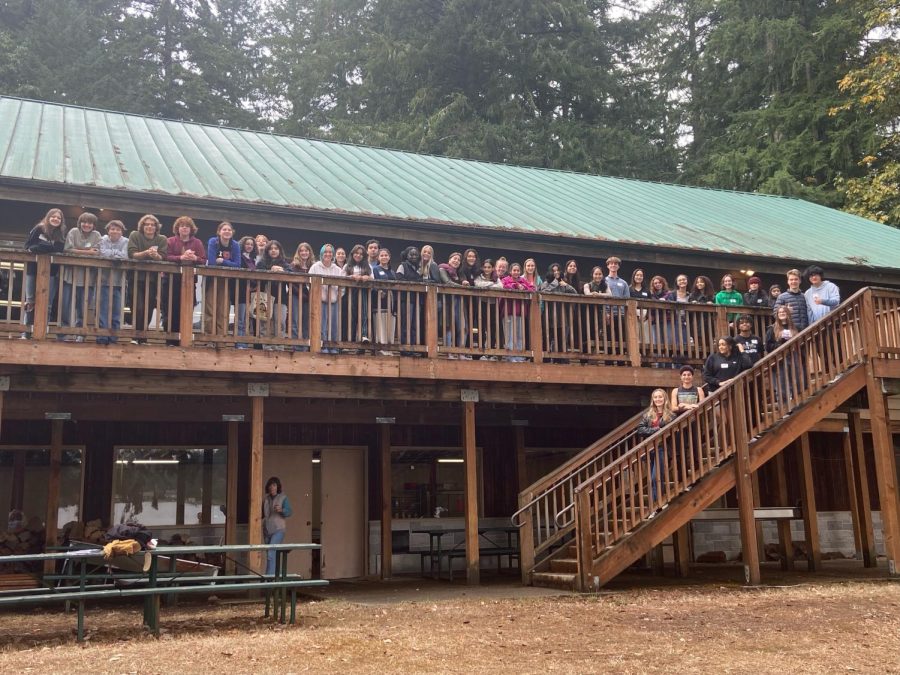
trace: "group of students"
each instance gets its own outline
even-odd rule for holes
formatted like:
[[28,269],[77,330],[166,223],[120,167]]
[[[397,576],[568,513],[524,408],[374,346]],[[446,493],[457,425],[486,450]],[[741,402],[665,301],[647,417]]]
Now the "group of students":
[[[230,222],[219,223],[215,235],[202,243],[194,220],[187,216],[175,218],[170,236],[163,235],[161,221],[152,214],[143,215],[129,235],[120,219],[107,222],[103,236],[97,229],[97,217],[88,211],[80,215],[75,227],[67,231],[63,211],[53,207],[30,232],[24,247],[34,254],[58,253],[145,262],[167,261],[180,264],[349,278],[358,281],[411,281],[463,287],[666,301],[681,303],[707,303],[734,306],[789,308],[789,318],[775,318],[780,330],[801,330],[840,302],[839,291],[816,265],[805,270],[811,286],[804,294],[800,289],[801,275],[797,269],[788,272],[785,292],[777,283],[764,292],[759,277],[750,277],[746,294],[736,290],[733,275],[723,275],[718,292],[707,276],[698,276],[691,285],[686,274],[678,274],[672,289],[663,275],[653,275],[647,283],[643,269],[634,269],[630,284],[619,276],[621,260],[613,255],[606,260],[606,275],[600,264],[592,268],[589,280],[582,282],[576,260],[550,264],[542,278],[534,258],[510,264],[505,257],[481,259],[475,248],[450,253],[445,263],[437,263],[433,246],[407,246],[400,254],[400,264],[392,266],[392,253],[374,238],[346,249],[325,243],[316,255],[310,243],[301,242],[291,256],[281,243],[262,234],[238,238]],[[98,324],[102,329],[111,329],[113,335],[98,342],[115,342],[120,323],[125,283],[124,272],[115,270],[107,283],[92,283],[89,270],[67,267],[63,273],[60,332],[63,338],[66,326],[83,326],[83,307],[94,304],[95,286],[99,288]],[[230,304],[235,304],[236,336],[246,336],[251,322],[244,298],[236,298],[234,293],[215,292],[213,283],[204,288],[204,331],[227,335]],[[157,275],[138,273],[133,282],[139,284],[132,309],[134,329],[142,331],[154,308],[163,313],[169,332],[179,332],[180,293],[170,293],[170,306],[156,308]],[[524,349],[526,302],[511,301],[499,304],[506,349],[516,351]],[[363,320],[352,330],[363,343],[374,337],[381,344],[393,342],[393,326],[372,307],[362,307]],[[322,285],[322,342],[335,341],[338,331],[340,289]],[[444,344],[465,348],[469,333],[461,301],[455,301],[446,310],[454,319],[446,322]],[[28,263],[25,279],[25,309],[22,320],[26,327],[33,324],[36,265]],[[292,307],[291,338],[308,338],[308,312]],[[285,305],[277,312],[282,336],[287,334]],[[50,283],[51,307],[60,284]],[[50,266],[52,281],[57,281],[59,265]],[[176,272],[167,276],[171,285],[179,279]],[[368,305],[367,293],[361,299]],[[248,347],[238,341],[237,348]]]

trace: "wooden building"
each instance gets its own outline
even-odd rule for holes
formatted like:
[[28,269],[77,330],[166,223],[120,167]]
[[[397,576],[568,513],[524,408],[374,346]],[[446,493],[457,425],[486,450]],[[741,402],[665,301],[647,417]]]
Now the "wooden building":
[[[294,505],[288,538],[322,541],[322,558],[293,561],[297,569],[339,578],[418,571],[437,527],[462,530],[437,539],[458,551],[470,582],[479,580],[480,551],[505,547],[478,528],[501,531],[515,513],[523,580],[586,587],[604,583],[664,541],[673,540],[682,570],[692,552],[691,520],[712,504],[736,506],[748,580],[759,577],[760,531],[752,507],[800,507],[809,566],[819,564],[818,511],[850,513],[852,551],[874,565],[879,513],[883,552],[893,573],[900,546],[891,404],[900,370],[900,291],[900,231],[798,200],[423,156],[0,97],[0,268],[5,273],[0,315],[0,439],[0,504],[19,520],[37,516],[47,525],[41,538],[55,543],[64,523],[138,519],[155,531],[201,540],[260,541],[262,487],[268,475],[280,476]],[[232,222],[239,236],[265,233],[291,254],[300,241],[349,247],[375,237],[397,256],[405,245],[431,243],[440,263],[453,251],[476,246],[483,257],[536,258],[540,267],[574,258],[583,274],[612,254],[621,258],[624,279],[638,266],[651,274],[735,275],[742,290],[749,275],[781,283],[786,269],[819,262],[843,291],[844,304],[654,439],[640,440],[632,432],[652,388],[677,385],[676,363],[701,364],[730,324],[724,307],[496,291],[473,292],[432,284],[375,282],[147,262],[118,263],[67,255],[31,255],[20,244],[50,207],[61,207],[70,228],[85,209],[133,230],[143,213],[156,214],[167,236],[177,216],[193,216],[204,243],[223,219]],[[121,287],[125,308],[118,344],[100,344],[112,335],[86,292],[80,296],[84,325],[73,325],[73,306],[53,301],[79,277],[100,296]],[[35,265],[33,340],[20,340],[28,263]],[[790,516],[775,521],[784,564],[791,563]],[[241,321],[261,292],[270,315]],[[764,334],[770,312],[752,310],[757,333]],[[379,315],[390,329],[375,336]]]

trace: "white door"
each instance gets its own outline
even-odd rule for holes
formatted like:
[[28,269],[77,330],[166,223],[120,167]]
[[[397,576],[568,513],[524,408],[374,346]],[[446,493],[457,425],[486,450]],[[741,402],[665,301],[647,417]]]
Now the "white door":
[[[313,491],[312,470],[313,450],[309,449],[274,447],[266,447],[263,453],[263,480],[268,481],[269,477],[276,476],[280,479],[284,492],[287,496],[292,509],[292,515],[286,521],[285,543],[312,543],[312,495]],[[288,572],[301,575],[305,578],[312,578],[312,559],[310,551],[294,551],[288,557]]]
[[365,507],[365,454],[362,448],[326,448],[321,451],[321,508],[322,578],[333,579],[360,577],[365,574],[365,534],[366,530]]

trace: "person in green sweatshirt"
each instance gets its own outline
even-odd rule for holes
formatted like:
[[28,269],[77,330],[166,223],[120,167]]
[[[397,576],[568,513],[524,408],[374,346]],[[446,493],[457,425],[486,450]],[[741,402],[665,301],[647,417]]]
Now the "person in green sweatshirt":
[[[735,289],[735,285],[733,277],[729,274],[725,274],[722,278],[721,283],[721,290],[715,295],[715,304],[721,305],[743,306],[743,297],[741,293]],[[739,315],[738,311],[733,313],[728,313],[727,319],[731,325]]]

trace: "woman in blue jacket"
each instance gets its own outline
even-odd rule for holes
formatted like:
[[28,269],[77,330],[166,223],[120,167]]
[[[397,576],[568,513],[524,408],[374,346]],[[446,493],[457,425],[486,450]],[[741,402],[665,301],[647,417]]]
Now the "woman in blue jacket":
[[[221,337],[228,335],[230,309],[234,293],[233,280],[221,277],[207,276],[204,281],[204,316],[203,329],[206,334]],[[240,245],[234,238],[234,229],[228,221],[219,224],[216,236],[209,239],[207,249],[207,265],[227,269],[241,269],[241,256]]]

